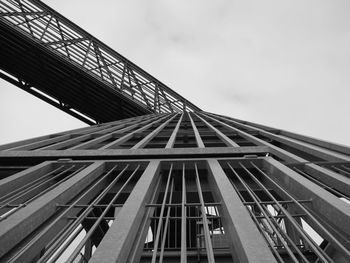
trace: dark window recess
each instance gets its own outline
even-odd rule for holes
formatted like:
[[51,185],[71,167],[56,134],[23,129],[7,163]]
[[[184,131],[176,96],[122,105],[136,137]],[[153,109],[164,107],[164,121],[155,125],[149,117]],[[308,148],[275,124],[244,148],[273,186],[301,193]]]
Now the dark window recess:
[[165,148],[166,145],[172,133],[171,131],[164,131],[164,130],[160,132],[149,142],[147,144],[144,148]]
[[14,174],[22,171],[30,167],[31,166],[17,165],[1,165],[0,168],[0,180],[5,178]]
[[86,148],[87,149],[98,149],[118,139],[124,135],[125,134],[116,134],[118,135],[113,135],[113,136],[105,140],[98,143],[96,143]]
[[204,130],[205,129],[200,129],[199,132],[202,140],[206,148],[207,147],[225,147],[226,145],[216,134],[215,132],[208,129]]
[[83,140],[71,143],[68,145],[58,148],[57,150],[65,150],[73,147],[88,141],[92,139],[89,137],[84,139]]
[[[175,141],[174,148],[188,148],[197,147],[197,144],[195,138],[194,132],[192,128],[190,120],[189,121],[187,114],[185,114],[181,124]],[[184,119],[186,119],[187,117],[187,120]]]
[[[16,250],[16,256],[26,257],[30,257],[28,261],[33,262],[47,262],[51,260],[54,262],[66,262],[67,255],[71,257],[73,262],[82,262],[81,257],[87,262],[91,257],[111,225],[117,216],[139,179],[146,169],[148,162],[107,162],[104,167],[105,171],[99,171],[99,176],[88,185],[76,192],[68,199],[63,199],[55,204],[57,208],[52,217],[42,222],[34,232],[22,241],[23,246]],[[8,205],[0,207],[0,221],[12,214],[21,209],[31,202],[65,181],[68,180],[87,167],[88,163],[76,163],[72,162],[64,163],[57,162],[52,164],[49,170],[44,172],[38,170],[37,178],[1,197],[1,203],[5,202]],[[49,232],[55,242],[48,242],[44,234]],[[12,254],[5,255],[6,259],[1,258],[1,262],[8,262]],[[39,244],[32,241],[38,241],[43,246],[40,250],[35,247]],[[39,254],[33,254],[32,251],[39,251]],[[55,222],[52,218],[58,219]],[[84,251],[83,254],[79,251]]]
[[278,262],[292,262],[292,259],[296,259],[296,255],[303,258],[305,262],[315,262],[320,261],[320,258],[328,257],[324,250],[325,245],[327,245],[326,235],[321,230],[317,231],[312,227],[321,223],[308,212],[307,205],[312,206],[312,200],[301,200],[292,196],[292,194],[283,189],[267,171],[263,169],[262,164],[257,160],[248,161],[244,160],[238,161],[219,161],[232,185],[268,245]]
[[182,132],[176,138],[175,145],[174,143],[174,148],[190,148],[197,147],[197,145],[194,134],[189,134]]
[[[346,202],[350,202],[350,196],[345,193],[341,192],[337,187],[333,187],[329,185],[325,182],[320,181],[318,178],[314,177],[311,173],[306,171],[304,165],[298,165],[300,166],[295,165],[297,166],[292,166],[292,169],[301,175],[314,183],[318,185],[327,191],[333,194],[337,197]],[[337,172],[341,174],[348,173],[349,176],[350,174],[350,164],[348,163],[340,163],[336,164],[324,164],[326,165],[321,164],[324,168],[329,169],[335,172]]]
[[165,148],[166,145],[172,133],[175,128],[180,117],[178,116],[177,116],[160,131],[151,141],[146,144],[144,148]]
[[129,149],[131,148],[143,139],[147,134],[147,133],[142,132],[140,133],[136,133],[128,140],[127,141],[116,146],[112,146],[111,149]]
[[[195,164],[175,162],[163,164],[161,171],[160,185],[153,191],[158,193],[147,206],[149,213],[145,213],[148,217],[143,218],[148,222],[148,227],[142,229],[145,239],[141,258],[141,262],[147,262],[154,258],[162,260],[165,262],[179,262],[182,238],[182,219],[185,218],[186,232],[186,256],[189,262],[204,262],[207,258],[206,254],[210,252],[215,254],[215,259],[219,262],[231,262],[232,258],[228,251],[228,241],[221,220],[221,208],[219,203],[214,199],[211,186],[208,179],[208,172],[204,162],[199,162]],[[209,239],[212,247],[208,248],[206,243]]]
[[276,129],[265,129],[266,131],[277,135],[280,134],[280,130]]
[[315,156],[315,155],[310,154],[292,147],[280,142],[273,140],[271,140],[270,143],[282,149],[287,151],[304,159],[312,162],[325,161],[325,160]]
[[346,177],[350,178],[350,162],[341,162],[339,163],[330,163],[318,164],[321,166],[328,169],[340,174]]
[[256,146],[256,144],[250,141],[249,141],[241,136],[237,134],[233,133],[235,134],[230,133],[232,134],[228,134],[227,136],[236,143],[240,146],[242,147],[249,146]]
[[155,129],[158,126],[153,125],[152,126],[144,131],[140,132],[134,133],[131,138],[124,142],[118,145],[114,146],[113,146],[109,149],[129,149],[131,148],[139,142]]

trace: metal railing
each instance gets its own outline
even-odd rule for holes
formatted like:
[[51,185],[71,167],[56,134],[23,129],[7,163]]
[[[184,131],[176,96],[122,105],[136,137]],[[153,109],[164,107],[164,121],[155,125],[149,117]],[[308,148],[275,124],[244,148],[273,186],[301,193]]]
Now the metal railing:
[[174,112],[180,112],[184,110],[191,111],[200,109],[161,82],[121,55],[40,1],[34,0],[0,0],[0,20],[5,22],[29,37],[48,50],[57,54],[76,66],[103,82],[108,86],[137,103],[150,110],[157,113]]
[[278,262],[310,262],[310,260],[317,262],[334,262],[332,258],[324,250],[330,242],[341,251],[344,256],[349,256],[349,251],[343,246],[341,241],[330,232],[314,214],[311,210],[312,200],[299,200],[294,197],[284,189],[276,182],[256,163],[252,161],[246,164],[241,162],[235,163],[228,161],[224,161],[220,163],[226,167],[226,172],[234,188],[240,197],[267,243],[274,254]]

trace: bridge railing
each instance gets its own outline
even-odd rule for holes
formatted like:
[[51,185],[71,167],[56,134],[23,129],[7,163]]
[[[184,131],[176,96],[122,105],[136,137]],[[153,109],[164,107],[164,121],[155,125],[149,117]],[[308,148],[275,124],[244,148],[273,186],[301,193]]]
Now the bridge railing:
[[130,61],[52,9],[40,1],[34,0],[0,0],[0,20],[5,21],[12,26],[32,38],[52,52],[58,53],[64,58],[105,83],[109,87],[116,90],[139,104],[141,103],[144,107],[154,112],[160,113],[173,112],[180,112],[184,110],[191,111],[200,109]]

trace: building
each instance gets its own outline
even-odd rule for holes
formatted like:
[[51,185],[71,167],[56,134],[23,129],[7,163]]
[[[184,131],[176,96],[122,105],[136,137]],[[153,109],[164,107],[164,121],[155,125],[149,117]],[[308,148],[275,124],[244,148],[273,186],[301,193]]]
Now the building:
[[[94,125],[90,127],[68,131],[0,146],[0,262],[283,262],[350,262],[350,148],[278,129],[203,111],[127,60],[39,1],[27,1],[1,1],[0,42],[5,51],[1,53],[2,77],[72,115]],[[68,82],[70,89],[64,87]]]

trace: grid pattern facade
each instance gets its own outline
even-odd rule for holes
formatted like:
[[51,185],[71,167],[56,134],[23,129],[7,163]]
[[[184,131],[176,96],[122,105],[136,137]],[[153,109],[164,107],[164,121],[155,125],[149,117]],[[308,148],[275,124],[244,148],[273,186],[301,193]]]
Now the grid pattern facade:
[[59,133],[0,146],[0,262],[350,262],[350,149],[347,147],[260,125],[206,112],[185,112],[181,113],[152,114]]

